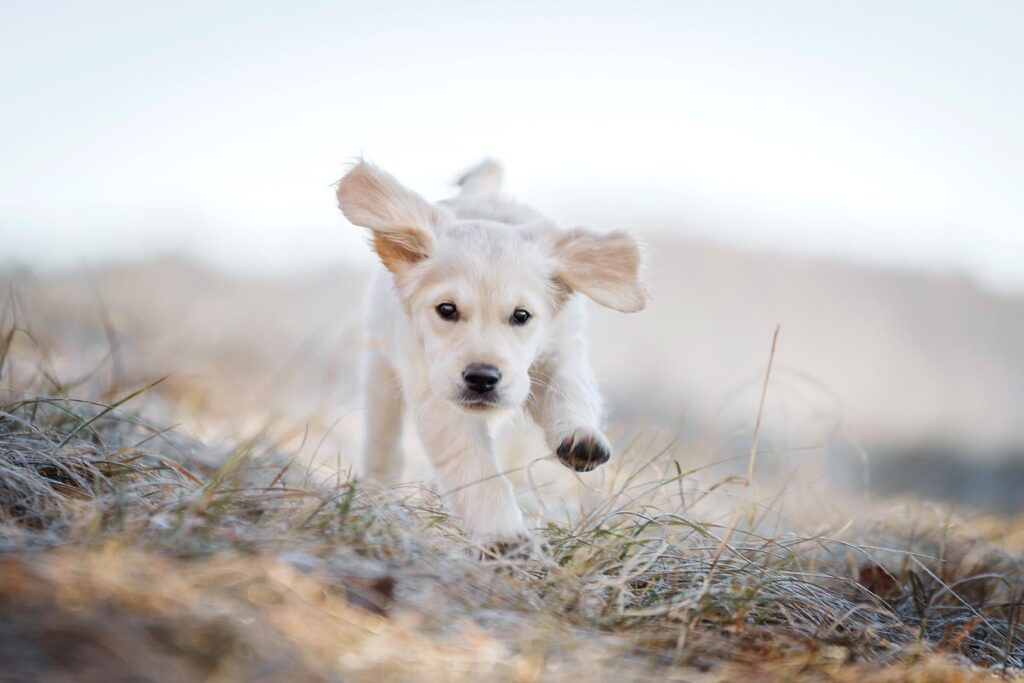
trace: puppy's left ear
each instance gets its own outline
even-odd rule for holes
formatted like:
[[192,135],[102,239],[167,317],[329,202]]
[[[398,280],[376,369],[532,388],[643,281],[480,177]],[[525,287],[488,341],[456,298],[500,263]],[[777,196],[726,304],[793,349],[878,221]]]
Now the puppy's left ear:
[[645,308],[647,296],[640,280],[641,250],[635,239],[622,231],[603,234],[577,227],[559,235],[555,242],[556,278],[572,290],[580,292],[600,305],[622,312],[636,312]]

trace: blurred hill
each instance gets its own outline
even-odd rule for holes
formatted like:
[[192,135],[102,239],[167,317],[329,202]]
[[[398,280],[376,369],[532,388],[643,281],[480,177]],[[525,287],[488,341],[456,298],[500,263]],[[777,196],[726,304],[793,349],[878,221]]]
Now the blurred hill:
[[[883,488],[921,488],[947,498],[967,472],[989,471],[980,481],[1002,481],[999,473],[1024,461],[1024,297],[996,297],[958,276],[889,270],[729,248],[701,242],[659,241],[649,245],[649,309],[632,317],[592,308],[592,353],[614,422],[659,430],[675,441],[694,444],[733,437],[748,445],[775,325],[781,326],[762,438],[769,449],[821,449],[844,469],[861,449],[871,455]],[[86,372],[113,351],[110,382],[125,385],[172,373],[161,391],[174,418],[208,439],[273,419],[316,423],[338,441],[330,457],[346,458],[358,437],[357,355],[360,345],[360,307],[366,271],[347,266],[285,277],[229,276],[178,259],[161,260],[45,274],[8,269],[1,279],[16,292],[19,313],[54,352],[53,362],[63,376]],[[899,484],[893,475],[912,460],[917,470],[949,472],[930,485],[913,472]],[[1005,506],[1004,496],[1016,499],[1017,474],[1006,493],[967,496],[970,502]]]
[[705,420],[722,413],[747,419],[759,391],[774,325],[781,326],[771,393],[788,404],[789,420],[838,419],[862,441],[879,444],[921,443],[925,439],[969,445],[980,455],[1024,444],[1024,297],[1002,298],[982,290],[963,277],[884,269],[727,248],[704,243],[660,242],[651,246],[650,308],[633,320],[595,311],[595,323],[601,337],[613,334],[615,343],[594,343],[606,382],[621,397],[665,392],[661,402],[648,402],[648,409],[662,404],[666,413],[682,408]]

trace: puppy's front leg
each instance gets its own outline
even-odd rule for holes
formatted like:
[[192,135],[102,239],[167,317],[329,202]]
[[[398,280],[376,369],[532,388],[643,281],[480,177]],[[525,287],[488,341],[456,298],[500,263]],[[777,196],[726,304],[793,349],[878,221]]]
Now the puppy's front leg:
[[501,541],[519,541],[526,537],[526,527],[509,481],[501,472],[487,423],[484,418],[464,413],[438,400],[428,400],[417,407],[417,427],[427,455],[434,467],[441,485],[441,491],[454,512],[463,518],[464,529],[476,540]]
[[532,417],[543,429],[548,446],[554,451],[562,464],[577,471],[590,471],[608,461],[611,455],[610,444],[601,431],[602,404],[596,381],[589,364],[585,340],[580,335],[563,342],[559,350],[531,367],[532,391],[528,406]]
[[393,484],[400,480],[404,463],[404,456],[401,442],[403,403],[398,376],[389,364],[379,352],[371,351],[366,355],[362,387],[365,433],[361,456],[360,471],[362,475],[378,483]]

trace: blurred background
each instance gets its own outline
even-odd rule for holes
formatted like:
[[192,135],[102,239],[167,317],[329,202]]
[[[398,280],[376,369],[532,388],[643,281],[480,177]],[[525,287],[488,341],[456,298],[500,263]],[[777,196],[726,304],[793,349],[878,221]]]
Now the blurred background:
[[[252,3],[5,3],[0,22],[0,275],[15,309],[51,351],[54,370],[72,378],[102,364],[111,388],[172,374],[151,400],[186,429],[211,440],[261,430],[322,441],[314,456],[344,469],[359,439],[360,406],[355,384],[362,288],[372,260],[362,234],[337,213],[332,186],[351,160],[363,154],[432,200],[447,196],[458,173],[487,155],[504,162],[507,190],[563,223],[632,230],[648,244],[651,306],[633,317],[593,310],[592,352],[611,413],[610,435],[625,454],[671,449],[686,465],[727,460],[749,449],[774,330],[780,329],[765,409],[759,465],[766,477],[824,483],[856,496],[918,495],[955,505],[1014,512],[1024,507],[1024,116],[1022,6],[1017,3],[630,3]],[[521,458],[542,456],[536,443],[522,446]]]

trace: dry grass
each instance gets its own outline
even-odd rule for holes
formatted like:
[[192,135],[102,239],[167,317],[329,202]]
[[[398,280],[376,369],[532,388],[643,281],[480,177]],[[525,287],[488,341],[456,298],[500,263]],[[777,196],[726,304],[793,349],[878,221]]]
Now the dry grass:
[[[552,524],[538,531],[541,551],[529,557],[480,560],[434,493],[419,485],[384,491],[341,478],[313,481],[283,448],[259,436],[223,453],[151,424],[131,410],[132,400],[151,385],[109,393],[97,390],[91,374],[68,384],[58,379],[31,333],[9,314],[0,337],[0,625],[2,680],[448,681],[484,677],[495,680],[723,680],[776,677],[791,680],[970,680],[1013,675],[1024,665],[1024,634],[1018,629],[1024,561],[946,518],[921,513],[909,521],[809,536],[765,532],[764,511],[740,501],[728,523],[714,523],[657,501],[680,497],[683,472],[665,478],[661,461],[637,458],[610,496],[571,526]],[[722,483],[744,494],[744,483]]]

